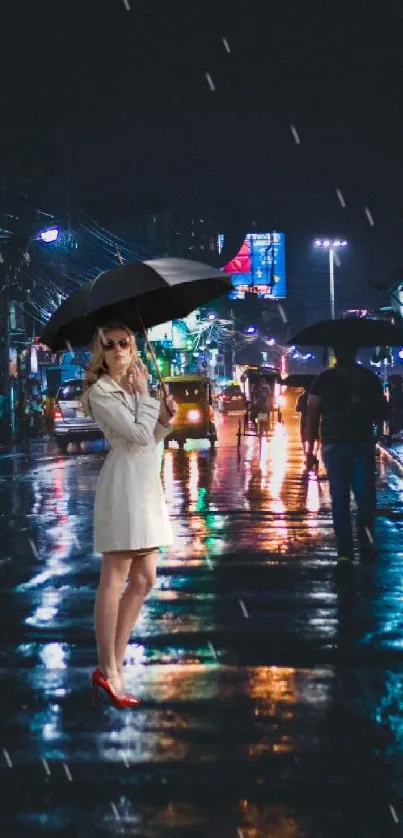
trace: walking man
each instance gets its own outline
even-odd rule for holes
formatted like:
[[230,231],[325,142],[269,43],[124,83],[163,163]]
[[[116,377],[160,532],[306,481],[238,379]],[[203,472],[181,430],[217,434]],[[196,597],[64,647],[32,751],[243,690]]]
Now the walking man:
[[320,423],[320,436],[324,463],[328,474],[332,504],[333,523],[337,544],[339,566],[351,566],[354,555],[350,499],[351,490],[355,497],[358,510],[358,533],[364,559],[369,560],[375,556],[374,533],[376,498],[375,471],[375,436],[374,425],[387,416],[388,408],[379,379],[374,373],[356,363],[357,347],[347,345],[334,348],[336,363],[334,367],[323,372],[315,379],[309,395],[306,433],[307,439],[307,469],[312,462],[315,441]]

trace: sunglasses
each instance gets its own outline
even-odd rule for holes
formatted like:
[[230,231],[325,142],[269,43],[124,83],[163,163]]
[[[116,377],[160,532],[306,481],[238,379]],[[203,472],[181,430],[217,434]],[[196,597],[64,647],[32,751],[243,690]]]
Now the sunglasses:
[[121,349],[126,349],[130,347],[130,342],[129,338],[122,338],[116,341],[110,340],[105,341],[102,345],[105,351],[110,351],[119,346]]

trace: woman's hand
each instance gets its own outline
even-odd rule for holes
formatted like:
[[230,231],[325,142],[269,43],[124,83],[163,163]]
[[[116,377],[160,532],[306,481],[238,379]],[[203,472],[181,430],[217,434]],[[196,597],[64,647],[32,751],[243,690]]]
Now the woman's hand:
[[131,368],[128,374],[128,383],[130,384],[134,391],[141,395],[145,396],[149,394],[148,383],[148,379],[149,375],[146,367],[142,361],[138,360]]
[[158,421],[163,425],[168,426],[172,420],[175,415],[177,410],[177,406],[172,396],[167,396],[160,404],[160,409]]

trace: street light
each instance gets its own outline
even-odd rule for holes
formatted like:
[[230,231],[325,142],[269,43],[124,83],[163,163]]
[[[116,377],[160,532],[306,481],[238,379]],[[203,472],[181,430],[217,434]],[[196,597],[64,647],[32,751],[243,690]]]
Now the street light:
[[38,238],[47,244],[55,242],[58,238],[59,234],[59,228],[50,228],[41,231]]
[[334,274],[334,253],[335,249],[343,248],[347,246],[347,241],[343,239],[337,239],[333,240],[327,239],[316,239],[314,243],[316,248],[323,248],[329,251],[329,279],[330,301],[331,319],[335,319],[335,297]]

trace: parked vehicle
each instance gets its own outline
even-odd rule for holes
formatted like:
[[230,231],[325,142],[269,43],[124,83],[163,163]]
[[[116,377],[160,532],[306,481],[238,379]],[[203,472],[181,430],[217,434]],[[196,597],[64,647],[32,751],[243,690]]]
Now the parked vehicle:
[[166,378],[164,382],[167,386],[170,394],[174,397],[177,404],[177,411],[172,424],[172,432],[165,441],[165,447],[168,447],[170,439],[178,442],[180,448],[183,448],[187,439],[208,439],[213,449],[217,440],[213,401],[213,390],[212,383],[208,377],[197,375],[185,375]]
[[218,398],[218,403],[220,411],[224,414],[228,414],[234,412],[239,412],[243,413],[245,409],[245,399],[240,387],[238,384],[231,384],[224,388],[223,392]]
[[75,379],[64,381],[57,393],[53,413],[53,420],[54,424],[53,433],[60,451],[65,454],[70,442],[83,442],[91,440],[101,440],[105,437],[96,422],[89,416],[85,416],[83,410],[80,399],[82,392],[82,381]]

